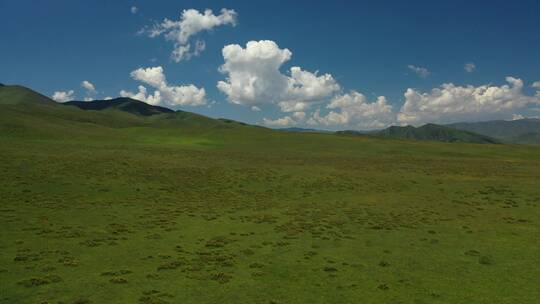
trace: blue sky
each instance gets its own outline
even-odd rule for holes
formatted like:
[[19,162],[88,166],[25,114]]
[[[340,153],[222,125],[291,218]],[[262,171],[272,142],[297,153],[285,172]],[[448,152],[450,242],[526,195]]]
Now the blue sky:
[[[22,84],[49,96],[57,92],[72,93],[74,99],[116,97],[121,93],[135,95],[142,84],[150,95],[159,90],[158,100],[144,97],[145,101],[216,117],[223,117],[278,127],[297,126],[327,129],[372,129],[394,124],[412,124],[531,117],[540,115],[540,83],[533,84],[540,79],[540,1],[489,1],[383,1],[371,2],[351,1],[50,1],[1,0],[0,5],[0,24],[3,31],[0,46],[0,82],[7,84]],[[182,11],[194,8],[201,14],[211,8],[215,23],[191,32],[186,28],[198,22],[197,15],[192,19],[185,16],[181,26]],[[204,41],[205,48],[196,55],[178,60],[171,56],[174,49],[189,43],[193,54],[196,41]],[[187,42],[179,44],[178,39],[167,40],[165,35],[171,31],[162,25],[165,18],[176,24],[176,30],[189,33]],[[90,92],[80,85],[85,80],[93,84],[97,92]],[[227,59],[222,52],[226,45],[236,45]],[[167,83],[156,84],[156,77],[163,76]],[[301,68],[297,76],[292,75],[291,67]],[[152,30],[162,30],[158,36],[151,38]],[[221,89],[216,86],[219,81],[225,82]],[[229,9],[227,18],[222,8]],[[255,41],[248,50],[248,41]],[[228,68],[218,69],[228,62]]]

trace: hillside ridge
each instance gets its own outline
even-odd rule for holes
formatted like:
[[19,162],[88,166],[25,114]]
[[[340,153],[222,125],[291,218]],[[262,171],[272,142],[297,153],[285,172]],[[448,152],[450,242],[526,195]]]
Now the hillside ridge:
[[86,110],[92,110],[97,111],[109,109],[114,109],[119,110],[138,115],[147,116],[166,113],[171,113],[175,112],[174,110],[160,106],[152,105],[146,103],[138,100],[126,97],[120,97],[118,98],[103,100],[81,101],[71,101],[64,103],[64,105],[75,106],[81,109]]

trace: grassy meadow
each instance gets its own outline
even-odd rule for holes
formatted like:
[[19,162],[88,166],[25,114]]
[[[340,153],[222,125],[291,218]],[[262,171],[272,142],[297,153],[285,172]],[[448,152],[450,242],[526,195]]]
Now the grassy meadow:
[[461,144],[388,140],[365,137],[310,133],[289,133],[198,117],[160,119],[155,116],[143,118],[119,112],[101,113],[48,105],[3,104],[0,113],[0,303],[153,303],[412,303],[538,303],[540,296],[540,150],[537,146]]

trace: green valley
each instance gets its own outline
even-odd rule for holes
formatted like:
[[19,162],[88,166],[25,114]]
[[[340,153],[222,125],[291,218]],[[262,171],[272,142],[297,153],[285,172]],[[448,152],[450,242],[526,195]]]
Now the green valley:
[[76,105],[60,105],[29,89],[15,86],[0,87],[0,303],[432,303],[534,303],[540,298],[538,258],[540,254],[540,147],[527,145],[450,143],[305,132],[282,132],[228,120],[218,120],[187,112],[160,111],[125,99],[121,105],[83,110]]

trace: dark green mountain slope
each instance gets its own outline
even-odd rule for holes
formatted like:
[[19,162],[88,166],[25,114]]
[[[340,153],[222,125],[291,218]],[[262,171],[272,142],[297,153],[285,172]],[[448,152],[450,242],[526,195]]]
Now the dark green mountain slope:
[[226,119],[214,119],[198,114],[180,110],[175,111],[168,108],[148,104],[141,101],[129,98],[117,98],[109,100],[79,101],[70,101],[62,105],[75,106],[86,111],[94,111],[115,112],[119,111],[145,117],[146,122],[155,127],[190,128],[198,129],[211,128],[216,128],[227,129],[242,126],[246,126],[247,124]]
[[457,123],[446,125],[448,127],[456,129],[463,130],[492,137],[507,142],[529,144],[533,143],[540,144],[540,140],[534,138],[540,138],[540,119],[521,119],[519,120],[507,121],[501,120],[481,122],[465,123]]
[[173,113],[174,111],[170,109],[158,106],[151,105],[134,99],[128,98],[116,98],[109,100],[78,101],[71,101],[63,104],[74,106],[84,110],[93,110],[97,111],[109,109],[113,109],[122,111],[138,115],[147,116],[166,113]]
[[468,131],[458,130],[443,126],[434,124],[427,124],[420,127],[406,126],[402,127],[396,126],[392,126],[388,128],[372,134],[373,136],[389,138],[402,139],[425,140],[447,142],[481,143],[486,144],[491,144],[498,143],[497,140],[484,135],[476,134]]

